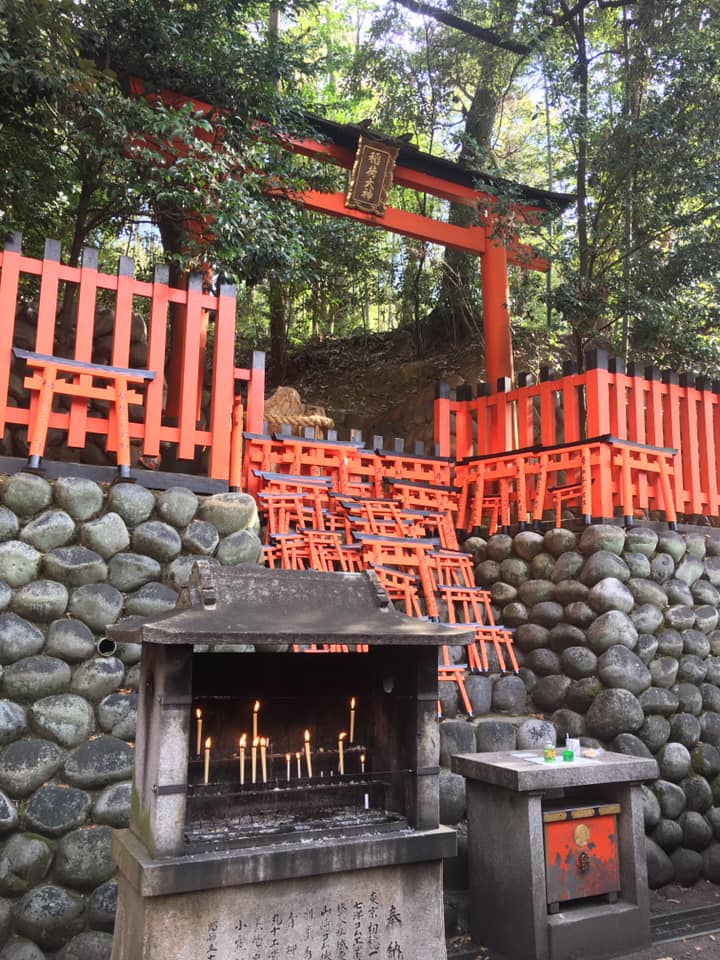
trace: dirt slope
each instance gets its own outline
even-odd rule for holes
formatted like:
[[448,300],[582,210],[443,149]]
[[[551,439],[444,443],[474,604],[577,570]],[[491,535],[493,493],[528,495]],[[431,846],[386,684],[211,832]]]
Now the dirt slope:
[[322,405],[334,420],[342,436],[347,428],[361,429],[364,437],[383,435],[388,443],[391,437],[405,437],[411,445],[416,440],[432,443],[432,411],[436,380],[444,380],[454,387],[462,383],[475,384],[483,378],[483,357],[480,345],[465,345],[460,348],[435,346],[419,359],[412,341],[406,334],[394,333],[327,341],[307,346],[291,358],[285,385],[296,387],[305,403]]

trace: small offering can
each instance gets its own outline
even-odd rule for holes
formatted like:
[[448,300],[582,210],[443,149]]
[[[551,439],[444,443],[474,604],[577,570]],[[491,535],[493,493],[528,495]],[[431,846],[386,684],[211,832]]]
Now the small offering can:
[[555,762],[556,756],[556,751],[555,746],[551,743],[547,743],[544,748],[544,761],[547,763],[551,763]]
[[563,750],[562,757],[563,762],[572,762],[574,759],[574,753],[572,749],[567,749],[567,748]]

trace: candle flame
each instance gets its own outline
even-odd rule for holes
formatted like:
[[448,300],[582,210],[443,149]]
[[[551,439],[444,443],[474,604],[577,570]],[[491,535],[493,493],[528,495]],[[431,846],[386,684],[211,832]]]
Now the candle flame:
[[[286,760],[289,762],[291,759],[291,755],[292,754],[288,753],[286,755]],[[299,754],[298,755],[299,757]]]
[[259,743],[261,748],[265,748],[266,746],[266,738],[262,737],[261,739],[260,737]]
[[352,696],[350,704],[352,710],[354,710],[356,706],[356,698]]
[[343,733],[339,733],[338,737],[339,741],[341,741],[347,737],[347,733],[345,732],[341,732]]
[[253,712],[255,713],[259,712],[260,706],[260,701],[256,700],[253,708]]
[[360,759],[361,763],[364,763],[366,758],[364,753],[360,755]]
[[301,756],[301,752],[299,751],[297,751],[295,755],[297,760],[299,760]]
[[255,748],[259,745],[260,739],[259,737],[255,737],[252,743],[252,746]]
[[310,740],[310,732],[307,728],[304,733],[304,738],[305,742],[309,742]]
[[244,733],[239,739],[239,743],[240,747],[244,749],[246,745],[247,741],[247,735]]
[[196,718],[199,719],[202,717],[202,710],[199,708],[197,708],[195,712]]
[[211,748],[211,737],[207,737],[205,741],[205,749],[208,750]]

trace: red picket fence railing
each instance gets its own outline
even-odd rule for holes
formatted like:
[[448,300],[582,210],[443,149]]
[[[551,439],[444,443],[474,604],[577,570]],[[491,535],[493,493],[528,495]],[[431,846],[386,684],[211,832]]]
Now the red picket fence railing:
[[[586,371],[579,375],[569,363],[560,377],[552,377],[547,368],[541,371],[540,383],[530,384],[522,377],[516,389],[507,381],[501,381],[495,394],[483,383],[476,392],[469,386],[458,387],[455,400],[446,384],[438,384],[435,403],[435,440],[438,453],[458,461],[531,448],[563,447],[601,436],[606,436],[652,448],[677,451],[669,478],[676,511],[681,514],[720,517],[720,470],[715,453],[720,449],[720,382],[648,368],[641,373],[617,360],[609,360],[605,351],[594,351],[586,357]],[[639,482],[637,505],[647,510],[652,501],[662,500],[657,478]]]
[[[221,284],[217,293],[204,292],[201,273],[190,273],[186,289],[170,287],[168,267],[157,266],[152,281],[135,280],[133,260],[121,256],[115,276],[98,271],[98,251],[85,248],[79,268],[62,265],[59,242],[47,240],[43,260],[22,255],[20,234],[12,234],[0,256],[0,438],[7,424],[32,426],[38,410],[38,395],[9,397],[12,373],[24,372],[19,356],[13,356],[13,347],[28,347],[43,358],[55,376],[53,363],[61,358],[84,365],[72,376],[72,399],[50,408],[46,426],[66,432],[68,447],[83,448],[90,434],[106,436],[106,449],[115,450],[118,443],[117,412],[110,403],[89,405],[81,391],[92,386],[94,365],[99,361],[105,373],[115,367],[120,375],[132,364],[153,375],[140,386],[143,403],[130,406],[129,439],[141,442],[143,456],[158,458],[163,444],[175,445],[177,459],[192,461],[201,450],[207,453],[207,466],[202,469],[209,477],[228,481],[231,487],[240,488],[242,431],[262,431],[264,398],[264,354],[256,352],[249,370],[234,367],[236,288]],[[171,309],[182,331],[180,352],[171,358],[180,375],[168,404],[165,374]],[[33,342],[18,343],[14,324],[20,295],[37,303]],[[61,297],[75,296],[73,344],[61,346],[56,323]],[[96,334],[96,306],[112,310],[111,343],[102,345]],[[132,340],[133,313],[144,317],[148,336],[140,345]],[[212,342],[212,355],[206,363],[206,342]],[[244,399],[239,387],[245,383]]]

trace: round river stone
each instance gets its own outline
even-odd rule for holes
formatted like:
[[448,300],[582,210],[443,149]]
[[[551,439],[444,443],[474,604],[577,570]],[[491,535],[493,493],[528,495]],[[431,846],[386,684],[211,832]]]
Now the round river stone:
[[54,743],[44,740],[21,739],[10,744],[0,752],[0,787],[13,799],[27,797],[56,773],[62,765],[65,753]]
[[85,902],[82,896],[52,884],[44,884],[33,889],[23,896],[18,905],[15,920],[18,931],[38,943],[42,948],[52,950],[60,948],[69,938],[81,931],[84,925]]
[[53,488],[55,502],[69,514],[76,521],[83,522],[98,514],[104,505],[104,495],[101,487],[93,481],[84,478],[64,477],[56,480]]
[[41,786],[25,804],[25,821],[28,828],[51,837],[58,837],[85,823],[92,804],[90,795],[84,791],[73,787],[53,784],[46,784]]

